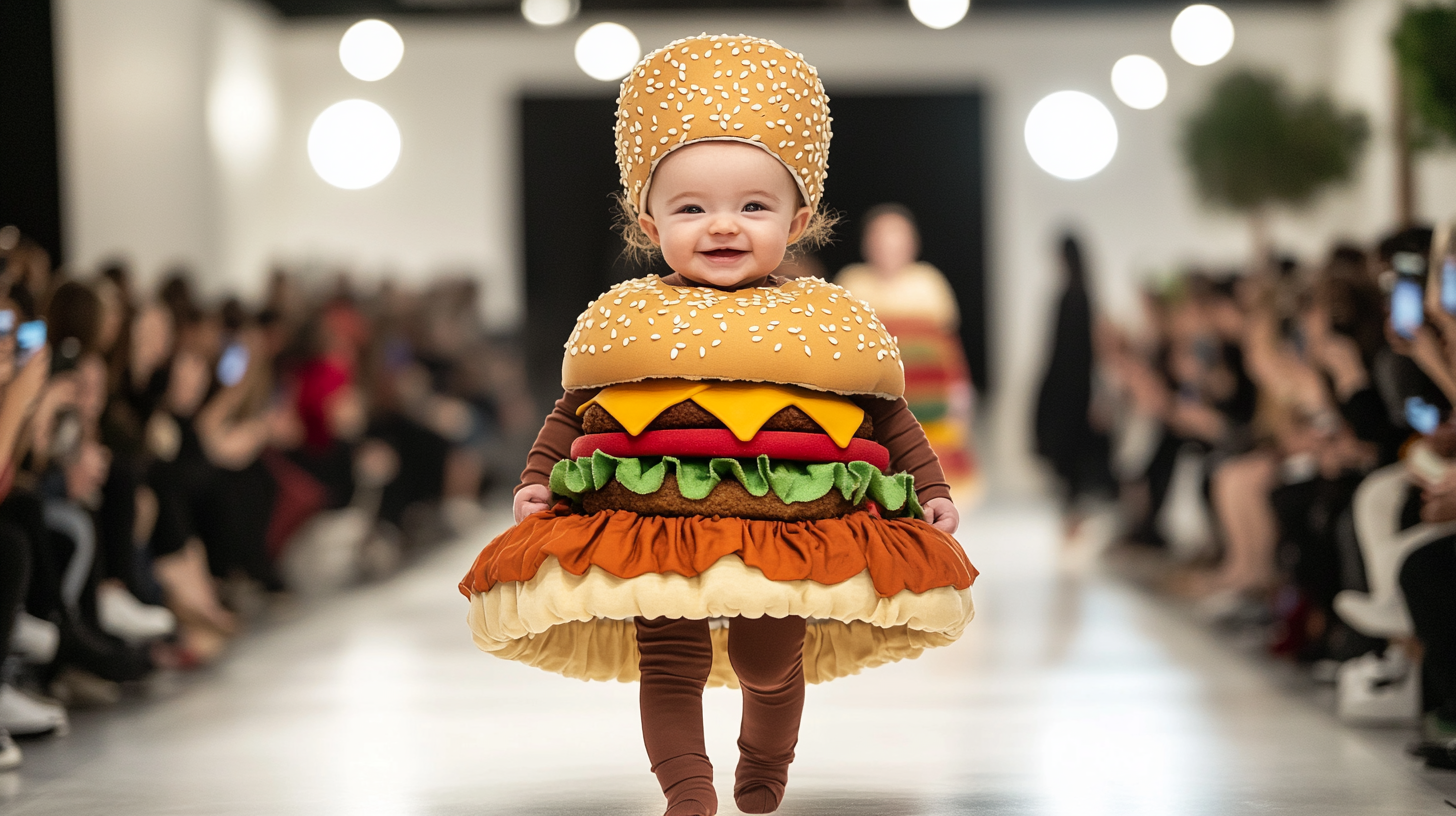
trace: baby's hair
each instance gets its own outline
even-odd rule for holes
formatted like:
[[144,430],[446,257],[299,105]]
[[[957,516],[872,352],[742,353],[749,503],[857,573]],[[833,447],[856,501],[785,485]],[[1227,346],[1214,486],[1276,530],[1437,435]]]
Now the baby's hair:
[[[635,208],[625,192],[617,192],[616,197],[616,227],[622,236],[625,246],[623,254],[628,260],[639,263],[648,263],[660,257],[662,252],[642,228]],[[801,253],[816,250],[830,243],[833,238],[835,226],[842,217],[837,213],[821,209],[814,212],[804,230],[797,240],[789,246],[787,257],[793,257]]]

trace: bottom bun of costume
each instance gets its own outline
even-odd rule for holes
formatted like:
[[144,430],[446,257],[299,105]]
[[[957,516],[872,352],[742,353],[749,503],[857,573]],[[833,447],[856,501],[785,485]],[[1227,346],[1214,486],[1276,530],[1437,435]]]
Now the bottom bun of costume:
[[733,617],[803,617],[810,620],[804,648],[805,680],[816,684],[922,654],[923,650],[955,642],[975,614],[969,589],[977,574],[952,536],[915,519],[882,519],[867,511],[812,521],[775,521],[703,516],[663,517],[613,510],[584,515],[562,507],[532,515],[490,542],[459,586],[471,603],[468,619],[476,643],[483,651],[577,679],[632,682],[640,678],[634,618],[727,619],[727,627],[713,630],[714,658],[709,685],[738,686],[725,652]]

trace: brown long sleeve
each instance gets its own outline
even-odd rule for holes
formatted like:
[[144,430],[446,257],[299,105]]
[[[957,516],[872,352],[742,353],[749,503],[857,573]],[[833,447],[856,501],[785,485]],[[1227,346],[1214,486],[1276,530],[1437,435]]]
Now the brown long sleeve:
[[566,390],[546,419],[528,455],[527,465],[521,475],[516,491],[529,484],[548,486],[551,471],[557,462],[568,457],[572,443],[582,434],[582,422],[576,411],[598,393],[600,389]]
[[889,451],[892,472],[907,472],[913,475],[917,497],[922,504],[933,498],[951,499],[950,488],[936,455],[929,444],[922,427],[911,412],[904,397],[891,400],[873,397],[853,397],[854,402],[865,410],[873,423],[875,440]]
[[[890,400],[871,397],[857,397],[853,400],[868,413],[874,425],[876,441],[888,449],[891,457],[891,471],[908,472],[914,476],[917,496],[922,503],[933,498],[950,498],[950,490],[936,456],[928,443],[922,428],[911,413],[904,399]],[[549,485],[550,473],[556,462],[569,456],[571,445],[582,433],[582,423],[576,411],[597,393],[599,389],[565,391],[548,416],[531,450],[517,490],[527,484]]]

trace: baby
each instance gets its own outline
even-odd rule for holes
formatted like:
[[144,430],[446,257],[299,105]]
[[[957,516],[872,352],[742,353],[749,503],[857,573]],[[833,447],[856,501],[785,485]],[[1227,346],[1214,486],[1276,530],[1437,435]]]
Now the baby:
[[939,465],[903,398],[904,376],[894,341],[865,304],[817,278],[788,281],[772,276],[790,246],[823,240],[828,221],[819,212],[830,134],[827,99],[811,65],[766,39],[706,35],[674,43],[644,59],[623,84],[617,130],[629,243],[659,251],[674,274],[620,283],[587,308],[567,344],[563,367],[565,393],[545,422],[514,498],[516,526],[489,544],[462,583],[477,644],[491,653],[583,679],[640,680],[644,743],[672,816],[711,816],[718,807],[703,736],[702,695],[705,685],[738,685],[745,697],[733,796],[745,813],[771,813],[781,803],[797,740],[807,682],[822,682],[955,641],[973,614],[969,588],[977,574],[952,536],[960,520]]

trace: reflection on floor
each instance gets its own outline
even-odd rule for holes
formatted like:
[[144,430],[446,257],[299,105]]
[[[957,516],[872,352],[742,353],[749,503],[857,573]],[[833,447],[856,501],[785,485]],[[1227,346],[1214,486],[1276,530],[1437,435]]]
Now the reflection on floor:
[[[977,586],[978,618],[962,643],[921,659],[812,689],[784,816],[918,816],[922,814],[1054,814],[1112,816],[1223,814],[1418,814],[1450,812],[1441,800],[1456,791],[1451,779],[1422,771],[1400,754],[1401,733],[1347,730],[1287,673],[1245,656],[1167,608],[1106,577],[1072,575],[1057,566],[1056,522],[1044,504],[992,504],[968,519],[961,537],[982,574]],[[1,810],[12,814],[450,816],[470,814],[657,816],[661,802],[639,741],[635,686],[582,684],[477,653],[464,626],[465,602],[453,588],[480,543],[455,546],[387,585],[359,591],[245,642],[226,665],[155,699],[76,719],[70,737],[27,744],[24,771],[0,777]],[[728,691],[709,692],[709,734],[729,814],[737,699]]]

